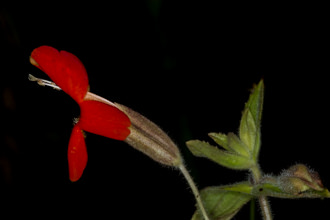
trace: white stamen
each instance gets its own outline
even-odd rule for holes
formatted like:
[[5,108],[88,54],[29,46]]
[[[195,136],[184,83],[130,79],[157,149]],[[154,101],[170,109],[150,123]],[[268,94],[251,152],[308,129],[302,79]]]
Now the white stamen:
[[[37,82],[40,86],[48,86],[60,91],[61,90],[63,90],[58,86],[54,83],[54,82],[42,79],[36,77],[31,74],[28,75],[28,80]],[[92,100],[104,103],[115,107],[118,108],[118,106],[110,101],[93,93],[89,92],[87,92],[84,98],[84,100]],[[78,121],[74,123],[76,124]]]
[[63,90],[58,86],[54,83],[54,82],[38,78],[30,74],[29,73],[28,79],[31,81],[35,81],[41,86],[48,86],[60,91],[61,90]]

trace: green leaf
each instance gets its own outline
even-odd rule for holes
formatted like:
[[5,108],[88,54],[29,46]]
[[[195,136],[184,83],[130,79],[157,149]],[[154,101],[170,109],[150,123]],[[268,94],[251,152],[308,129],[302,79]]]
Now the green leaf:
[[218,133],[210,133],[208,134],[220,147],[221,145],[224,149],[229,150],[231,150],[228,145],[228,141],[227,136],[226,134]]
[[239,182],[234,184],[222,186],[220,186],[220,188],[227,191],[238,192],[246,194],[253,195],[252,192],[254,187],[253,186],[250,182],[246,181],[242,182]]
[[[253,196],[237,192],[232,192],[224,190],[220,187],[207,187],[201,191],[201,198],[203,202],[207,212],[209,215],[210,219],[215,220],[228,220],[232,218],[242,207],[244,205],[253,198]],[[193,214],[192,220],[203,220],[203,219],[198,210]]]
[[240,140],[238,136],[231,132],[229,132],[227,138],[228,136],[228,142],[229,148],[230,148],[235,152],[240,155],[244,156],[248,158],[250,158],[250,152],[246,144]]
[[255,85],[250,96],[248,101],[245,105],[245,109],[250,109],[251,112],[256,123],[257,127],[260,127],[260,122],[261,122],[263,106],[264,94],[264,83],[262,79],[257,85]]
[[260,127],[262,114],[264,94],[264,84],[262,79],[258,85],[254,86],[253,90],[250,96],[248,101],[245,105],[242,116],[239,129],[239,136],[242,141],[246,144],[252,153],[253,158],[256,163],[258,157],[261,141]]
[[251,157],[250,152],[246,144],[241,141],[238,136],[231,132],[227,135],[220,133],[209,133],[209,135],[214,141],[225,149],[229,151],[234,152],[238,154],[247,157]]
[[218,149],[217,147],[213,146],[206,142],[197,140],[191,140],[186,143],[189,149],[195,156],[208,158],[209,159],[219,164],[228,168],[241,170],[244,169],[249,169],[254,166],[254,162],[250,159],[246,157],[239,155],[236,153]]
[[253,152],[255,146],[257,131],[256,125],[254,119],[250,110],[249,109],[245,109],[243,112],[239,129],[239,134],[240,138],[248,147],[251,152]]

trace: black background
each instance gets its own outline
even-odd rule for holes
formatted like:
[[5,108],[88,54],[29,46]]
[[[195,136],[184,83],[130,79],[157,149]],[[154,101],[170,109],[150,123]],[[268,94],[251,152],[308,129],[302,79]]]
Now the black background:
[[[148,117],[162,127],[179,145],[187,165],[200,188],[213,185],[227,184],[247,179],[247,172],[228,170],[204,159],[194,157],[187,151],[184,142],[191,139],[211,140],[206,136],[208,132],[236,132],[243,108],[253,84],[264,78],[266,88],[262,132],[262,146],[259,161],[264,172],[276,174],[296,163],[304,163],[319,172],[326,187],[330,187],[329,166],[329,107],[328,103],[329,43],[329,17],[324,5],[292,4],[236,4],[229,5],[203,1],[151,1],[137,1],[107,2],[102,5],[82,4],[71,6],[57,3],[41,5],[6,7],[0,9],[0,78],[1,94],[0,199],[7,204],[1,211],[44,217],[42,213],[70,215],[74,217],[90,214],[116,219],[189,219],[194,211],[194,200],[185,181],[178,171],[159,165],[144,155],[134,150],[124,143],[88,133],[86,139],[89,156],[88,164],[83,176],[77,183],[71,183],[68,178],[66,151],[74,117],[79,117],[79,108],[67,94],[48,88],[43,88],[27,80],[28,72],[43,79],[48,77],[29,63],[29,55],[34,48],[44,44],[73,53],[81,59],[88,71],[91,91],[113,101],[125,104]],[[294,200],[271,199],[275,219],[306,219],[310,217],[319,218],[328,214],[329,200]],[[247,204],[235,219],[248,219],[249,209]]]

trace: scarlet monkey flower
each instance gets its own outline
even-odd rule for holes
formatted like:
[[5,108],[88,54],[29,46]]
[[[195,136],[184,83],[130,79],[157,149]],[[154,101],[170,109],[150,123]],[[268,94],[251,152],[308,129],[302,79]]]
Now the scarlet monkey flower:
[[72,54],[65,51],[60,51],[48,46],[42,46],[33,50],[30,58],[30,62],[46,73],[54,82],[39,79],[29,74],[30,81],[36,81],[40,85],[46,85],[65,92],[71,96],[76,101],[80,107],[80,118],[74,126],[72,132],[69,143],[68,152],[69,176],[71,181],[77,181],[81,176],[87,164],[87,153],[83,131],[86,131],[114,139],[122,140],[161,164],[178,168],[183,174],[191,188],[205,220],[209,220],[197,188],[184,165],[181,155],[177,146],[166,133],[150,120],[140,114],[125,106],[117,103],[113,103],[101,97],[89,92],[89,86],[87,74],[83,65],[77,57]]
[[167,134],[151,121],[140,114],[125,106],[117,103],[113,103],[101,97],[89,92],[89,86],[87,74],[83,65],[77,57],[72,54],[65,51],[60,51],[48,46],[42,46],[33,50],[30,58],[30,62],[46,73],[54,82],[39,79],[29,74],[30,81],[37,81],[39,85],[46,85],[65,92],[71,96],[76,101],[80,107],[80,116],[73,128],[69,143],[68,153],[69,175],[71,181],[77,181],[81,176],[87,164],[87,153],[83,131],[89,132],[111,138],[124,141],[136,149],[142,152],[161,164],[180,168],[184,165],[179,150],[173,141],[169,138]]
[[36,81],[41,85],[49,85],[57,89],[61,89],[73,98],[77,102],[80,107],[80,118],[73,128],[69,142],[68,152],[69,177],[72,182],[79,180],[86,166],[88,158],[83,130],[89,132],[118,140],[125,140],[130,133],[129,127],[131,123],[127,115],[120,110],[111,102],[101,97],[89,92],[89,85],[87,73],[81,61],[74,55],[65,51],[59,51],[54,48],[47,46],[42,46],[33,50],[30,57],[30,62],[48,75],[52,79],[54,83],[36,78],[30,75],[30,80]]

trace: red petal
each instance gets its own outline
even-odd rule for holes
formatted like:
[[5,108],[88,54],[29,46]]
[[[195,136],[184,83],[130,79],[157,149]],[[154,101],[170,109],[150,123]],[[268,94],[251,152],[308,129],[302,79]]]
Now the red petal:
[[89,86],[87,73],[83,65],[79,59],[74,55],[68,52],[64,51],[59,51],[54,48],[47,46],[42,46],[33,50],[31,54],[31,58],[36,62],[31,63],[36,66],[46,73],[63,91],[70,95],[73,99],[79,103],[82,102],[83,99],[88,90],[88,86]]
[[92,100],[86,100],[80,104],[81,115],[78,123],[81,128],[85,131],[104,136],[110,138],[120,140],[125,140],[130,133],[129,127],[131,123],[128,117],[121,111],[115,107],[107,104]]
[[86,146],[83,132],[79,126],[75,125],[72,131],[69,143],[68,152],[69,177],[72,182],[79,180],[87,164],[88,157],[87,154]]

